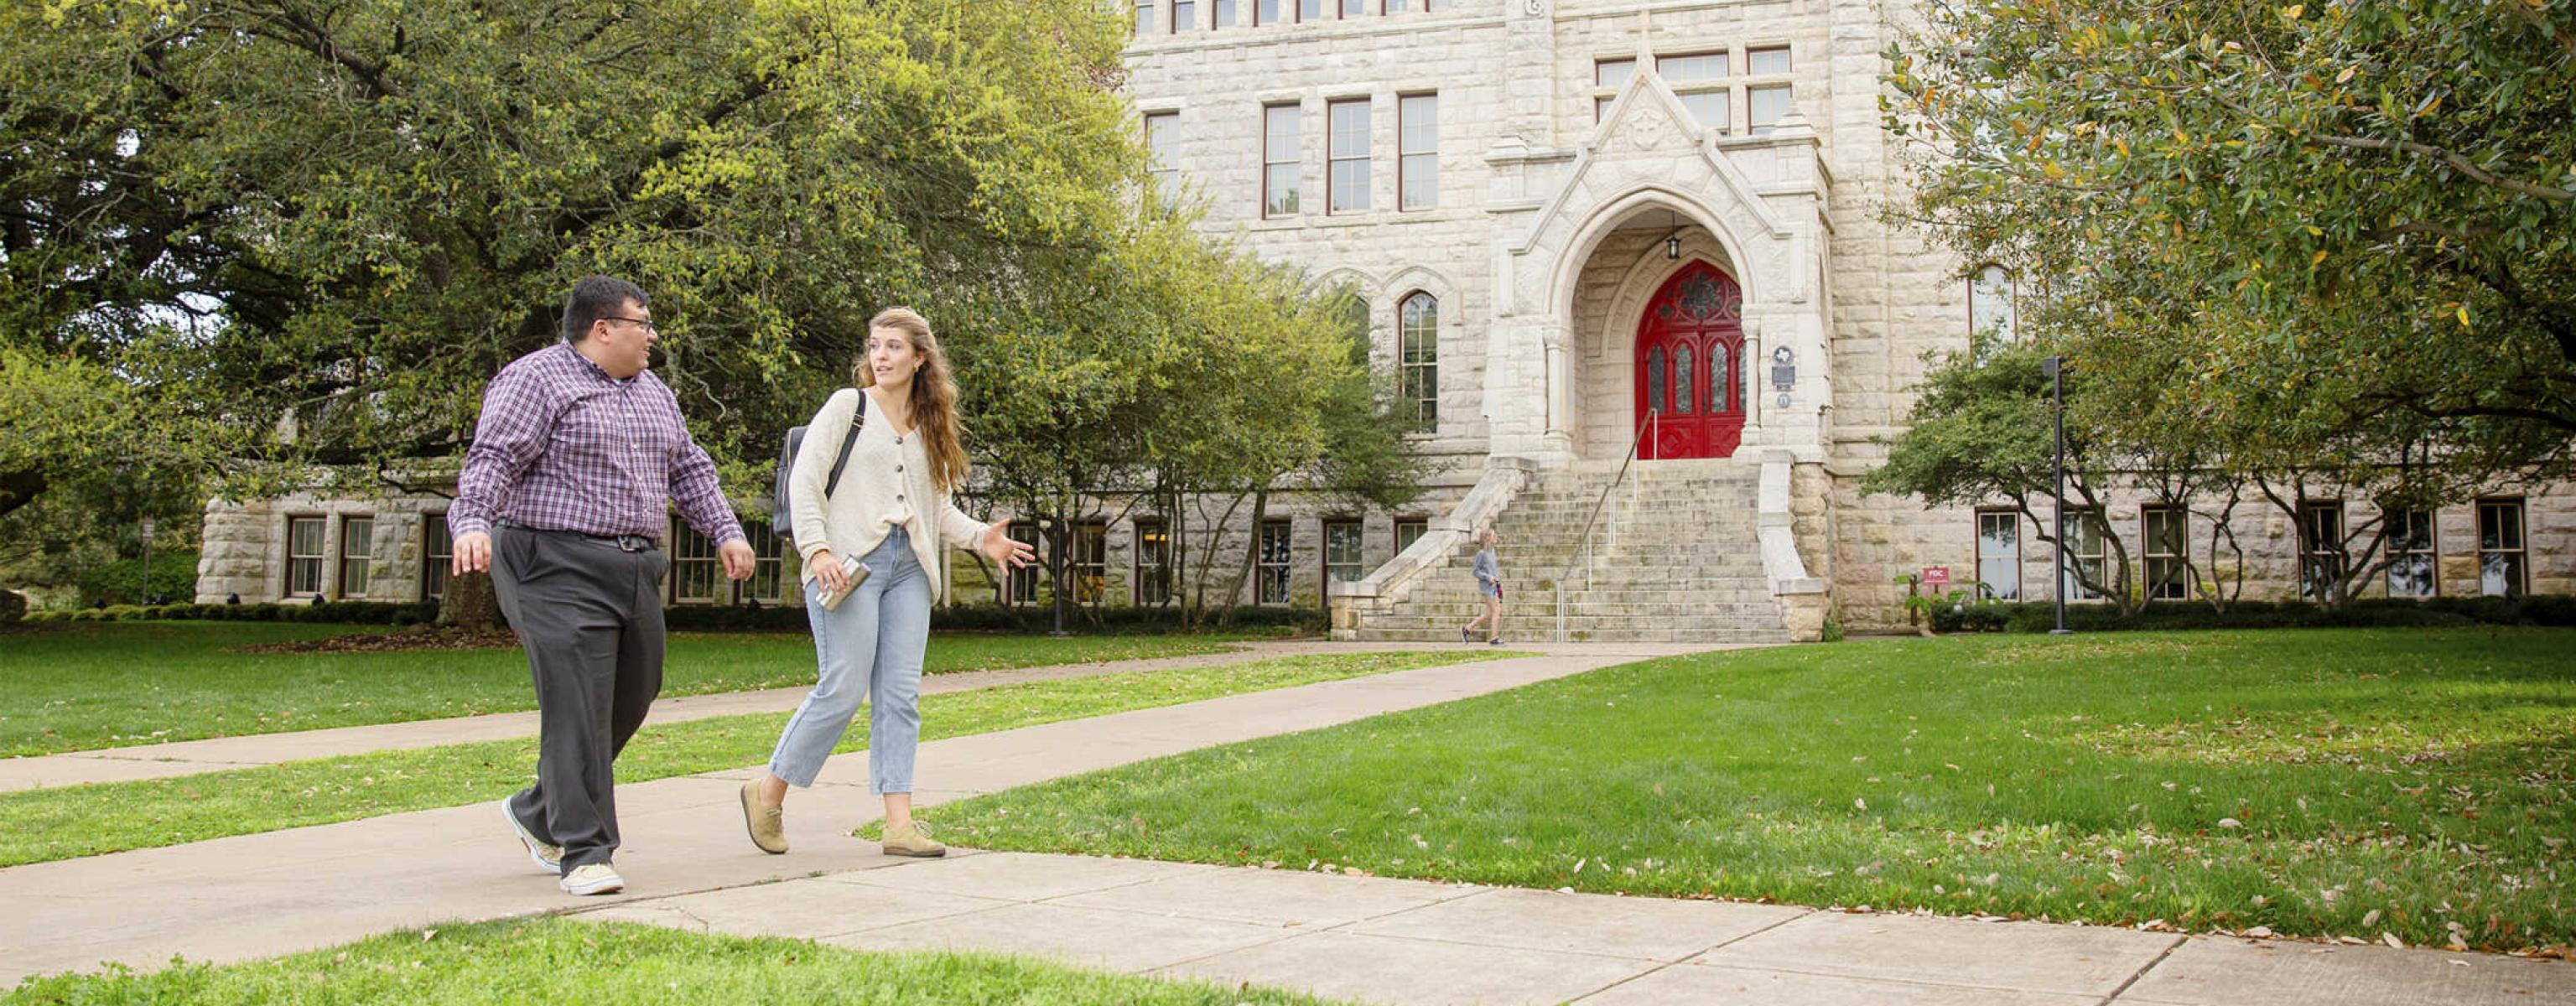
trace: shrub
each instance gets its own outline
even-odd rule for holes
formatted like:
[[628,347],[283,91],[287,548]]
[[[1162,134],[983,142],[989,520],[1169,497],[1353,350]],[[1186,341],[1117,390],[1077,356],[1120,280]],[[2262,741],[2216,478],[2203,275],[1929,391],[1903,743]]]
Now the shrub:
[[0,624],[22,621],[28,613],[29,603],[25,595],[10,590],[0,590]]

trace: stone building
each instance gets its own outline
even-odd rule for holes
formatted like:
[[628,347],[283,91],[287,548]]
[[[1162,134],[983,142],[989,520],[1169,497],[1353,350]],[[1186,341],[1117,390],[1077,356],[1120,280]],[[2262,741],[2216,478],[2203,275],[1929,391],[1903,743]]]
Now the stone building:
[[[1936,566],[2023,599],[2051,597],[2050,556],[2026,522],[2003,510],[1938,509],[1857,489],[1901,423],[1929,351],[1964,349],[1972,331],[2011,329],[2014,279],[2000,269],[1956,261],[1878,216],[1903,174],[1880,118],[1878,74],[1903,5],[1867,0],[1136,0],[1128,86],[1167,198],[1203,200],[1207,231],[1364,295],[1381,365],[1397,371],[1422,420],[1417,445],[1445,466],[1404,513],[1354,512],[1287,490],[1257,528],[1237,500],[1192,500],[1179,521],[1220,596],[1250,555],[1246,602],[1336,606],[1336,633],[1361,638],[1445,638],[1472,610],[1464,563],[1470,530],[1502,530],[1513,636],[1685,640],[1813,638],[1829,618],[1857,628],[1899,621],[1900,575]],[[309,499],[210,509],[201,597],[339,596],[352,549],[365,553],[368,596],[416,597],[435,586],[434,501]],[[2398,518],[2413,551],[2367,593],[2570,592],[2576,521],[2565,486]],[[1153,603],[1171,593],[1156,567],[1173,547],[1171,517],[1109,499],[1077,536],[1078,594],[1110,603]],[[2292,516],[2241,506],[2233,522],[2250,598],[2295,597],[2314,533],[2380,517],[2363,502],[2317,499]],[[2174,547],[2206,553],[2212,521],[2118,497],[2107,504],[2142,584],[2168,583]],[[702,542],[675,531],[673,601],[732,600]],[[756,595],[793,600],[769,565]],[[998,592],[1028,602],[1042,589],[1026,577]]]

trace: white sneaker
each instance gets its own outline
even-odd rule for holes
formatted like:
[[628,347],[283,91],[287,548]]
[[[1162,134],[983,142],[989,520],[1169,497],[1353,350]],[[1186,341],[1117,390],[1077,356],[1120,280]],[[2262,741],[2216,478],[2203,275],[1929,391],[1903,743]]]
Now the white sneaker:
[[512,810],[509,797],[501,801],[501,808],[511,828],[527,849],[534,863],[541,869],[552,874],[562,873],[560,866],[562,851],[560,847],[542,842],[526,829]]
[[565,893],[577,895],[592,895],[618,893],[623,889],[623,880],[607,863],[592,863],[577,867],[562,877],[558,885]]

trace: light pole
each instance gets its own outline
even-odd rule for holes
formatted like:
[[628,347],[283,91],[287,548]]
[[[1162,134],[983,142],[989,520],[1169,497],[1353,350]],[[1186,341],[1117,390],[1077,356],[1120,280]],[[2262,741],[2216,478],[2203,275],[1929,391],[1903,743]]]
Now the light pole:
[[2051,409],[2054,421],[2054,482],[2052,518],[2057,524],[2052,540],[2056,581],[2052,593],[2055,600],[2055,626],[2049,633],[2053,635],[2071,634],[2066,625],[2066,569],[2065,540],[2068,525],[2064,518],[2065,478],[2065,450],[2063,408],[2063,362],[2061,356],[2051,355],[2043,359],[2043,374],[2051,381]]

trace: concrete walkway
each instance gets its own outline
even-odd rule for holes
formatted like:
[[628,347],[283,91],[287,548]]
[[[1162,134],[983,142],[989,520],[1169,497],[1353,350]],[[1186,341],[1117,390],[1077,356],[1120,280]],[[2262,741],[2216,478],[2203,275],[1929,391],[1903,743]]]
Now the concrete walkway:
[[862,869],[785,882],[632,902],[574,916],[585,920],[645,922],[704,932],[797,937],[860,950],[965,949],[1034,955],[1114,971],[1271,986],[1389,1004],[1590,1004],[1594,1006],[1851,1006],[1898,1003],[1967,1006],[2293,1006],[2543,1004],[2576,1002],[2576,964],[2490,955],[2154,934],[2124,929],[1829,911],[1786,906],[1623,897],[1150,861],[959,850],[943,861],[881,860]]
[[[383,751],[532,737],[538,730],[537,712],[532,711],[231,737],[0,759],[0,792],[90,783],[165,778]],[[1236,651],[1218,654],[1053,665],[929,675],[923,681],[923,694],[938,694],[1026,682],[1233,664],[1303,654],[1445,648],[1430,644],[1368,644],[1315,641],[1260,641],[1241,643]],[[650,722],[667,724],[720,716],[791,711],[809,690],[799,687],[666,698],[655,702]]]
[[[481,919],[600,904],[600,899],[571,900],[530,863],[492,802],[0,870],[0,988],[35,973],[90,969],[114,962],[149,968],[180,954],[194,960],[237,961],[338,944],[367,934],[455,919]],[[1596,645],[1556,648],[1553,655],[1418,669],[925,743],[920,750],[916,802],[927,805],[1209,746],[1339,724],[1379,714],[1445,702],[1649,657],[1706,648]],[[795,850],[785,857],[760,854],[744,837],[736,792],[752,768],[619,787],[623,847],[616,861],[634,897],[666,896],[882,864],[874,844],[847,838],[847,832],[878,817],[878,801],[867,794],[865,758],[845,754],[830,761],[816,789],[793,800],[787,824]],[[1303,644],[1304,652],[1384,650],[1377,645]]]

